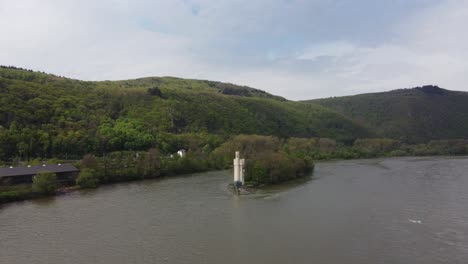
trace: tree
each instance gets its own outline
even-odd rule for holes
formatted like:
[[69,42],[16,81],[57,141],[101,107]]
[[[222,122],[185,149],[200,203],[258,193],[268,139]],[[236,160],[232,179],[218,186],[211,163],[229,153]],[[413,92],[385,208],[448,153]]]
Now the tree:
[[155,177],[159,176],[161,167],[161,161],[160,154],[158,150],[154,148],[151,148],[147,153],[146,152],[140,161],[139,161],[137,165],[138,171],[143,177],[148,178]]
[[86,154],[82,159],[80,163],[80,168],[85,169],[83,168],[90,169],[95,170],[95,171],[99,170],[99,163],[95,156],[91,154]]
[[257,183],[257,184],[264,183],[268,182],[269,178],[267,170],[259,161],[254,161],[256,162],[249,162],[247,163],[246,174],[246,179],[249,181],[253,181]]
[[57,184],[57,177],[55,173],[46,171],[42,171],[37,174],[37,175],[33,177],[33,183],[32,187],[35,192],[48,195],[54,194],[56,192]]
[[82,188],[95,188],[98,186],[99,182],[99,180],[94,170],[92,169],[82,169],[80,173],[77,179],[76,178],[76,183]]
[[326,138],[319,138],[318,141],[318,146],[320,151],[323,152],[332,152],[336,150],[336,141],[332,139]]
[[162,94],[159,88],[157,87],[152,87],[154,88],[150,88],[149,87],[148,92],[151,96],[156,96],[161,97],[162,95]]

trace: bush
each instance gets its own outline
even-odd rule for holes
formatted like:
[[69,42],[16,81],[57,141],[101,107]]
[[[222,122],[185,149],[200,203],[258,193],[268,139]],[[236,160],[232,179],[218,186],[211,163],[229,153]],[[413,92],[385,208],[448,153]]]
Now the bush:
[[400,141],[391,139],[384,138],[380,139],[376,138],[369,138],[367,139],[358,139],[354,142],[353,146],[356,150],[365,154],[369,157],[373,157],[380,156],[383,154],[388,153],[394,150],[397,150],[401,145]]
[[158,150],[154,148],[152,148],[142,155],[138,156],[140,157],[136,164],[137,173],[140,177],[145,178],[154,178],[159,176],[160,175],[161,167],[161,156]]
[[97,187],[99,183],[99,179],[95,172],[95,170],[91,169],[83,169],[76,180],[77,185],[78,185],[82,188],[95,188]]
[[161,97],[162,95],[161,90],[157,87],[152,87],[154,88],[150,88],[146,91],[152,96],[154,96]]
[[406,151],[398,149],[399,150],[394,150],[389,153],[388,156],[396,157],[401,156],[408,156],[408,153]]
[[35,159],[29,162],[29,165],[33,165],[31,166],[37,165],[41,165],[42,163],[40,159],[38,158]]
[[99,170],[99,163],[95,156],[91,154],[86,154],[82,159],[80,162],[80,168],[82,169],[89,168],[87,169]]
[[50,160],[49,158],[46,162],[46,164],[57,164],[63,162],[59,159],[55,158],[51,158]]
[[42,171],[37,174],[37,175],[33,177],[33,186],[32,184],[33,191],[39,193],[48,195],[55,194],[57,186],[57,178],[56,174],[52,172]]
[[247,162],[246,171],[246,181],[250,182],[254,182],[258,184],[266,182],[270,181],[269,180],[269,176],[266,167],[262,165],[259,161],[254,161],[256,162]]
[[4,192],[0,192],[0,203],[4,203],[9,202],[16,201],[20,199],[20,194],[18,192],[14,191],[8,191]]

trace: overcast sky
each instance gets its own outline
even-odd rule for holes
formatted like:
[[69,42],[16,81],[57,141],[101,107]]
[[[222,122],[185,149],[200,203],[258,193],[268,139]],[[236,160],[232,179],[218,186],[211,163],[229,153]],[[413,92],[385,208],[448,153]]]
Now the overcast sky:
[[153,76],[173,76],[186,78],[207,79],[252,86],[290,99],[299,100],[380,91],[431,84],[454,90],[468,90],[468,0],[229,0],[41,0],[0,0],[0,64],[17,66],[85,80],[114,80]]

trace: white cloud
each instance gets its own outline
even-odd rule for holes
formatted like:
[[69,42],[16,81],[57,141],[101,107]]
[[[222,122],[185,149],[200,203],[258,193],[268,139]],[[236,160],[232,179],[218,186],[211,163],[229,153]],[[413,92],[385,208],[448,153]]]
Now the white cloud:
[[[345,34],[343,28],[353,29],[352,22],[345,16],[342,21],[331,21],[327,14],[340,18],[349,10],[337,8],[344,3],[336,0],[317,1],[246,1],[185,0],[155,1],[106,0],[102,1],[0,0],[0,32],[4,37],[0,43],[0,64],[14,65],[87,80],[120,79],[148,76],[174,76],[218,80],[253,86],[292,99],[305,99],[393,89],[432,83],[451,89],[463,90],[468,80],[468,38],[464,28],[468,23],[468,4],[464,1],[446,1],[414,11],[408,17],[389,22],[384,34],[371,31]],[[363,9],[371,15],[372,10],[365,10],[366,0],[362,0]],[[374,34],[379,36],[379,40],[368,41]],[[344,12],[342,15],[329,12]]]
[[[468,36],[464,33],[465,27],[468,23],[468,4],[464,2],[447,1],[442,4],[424,10],[415,15],[396,24],[392,33],[396,37],[390,41],[376,46],[367,46],[342,41],[321,43],[310,47],[297,57],[300,60],[317,60],[322,57],[327,57],[328,61],[322,63],[321,71],[312,73],[302,78],[311,80],[311,88],[314,92],[313,97],[319,97],[323,95],[334,96],[366,92],[371,92],[416,86],[427,84],[436,84],[448,89],[461,90],[467,90],[468,76]],[[328,92],[324,93],[316,93],[321,89],[312,86],[316,83],[326,84]],[[307,90],[303,88],[303,92],[298,94],[307,95]],[[328,74],[332,71],[333,75]]]

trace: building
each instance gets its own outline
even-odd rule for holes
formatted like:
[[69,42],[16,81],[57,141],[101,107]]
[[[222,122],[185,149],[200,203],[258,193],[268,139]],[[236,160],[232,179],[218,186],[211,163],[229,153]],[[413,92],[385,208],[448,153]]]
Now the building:
[[181,157],[185,157],[186,153],[186,150],[184,149],[182,149],[178,151],[177,154]]
[[42,165],[22,167],[18,167],[0,168],[0,185],[27,184],[32,183],[32,178],[40,172],[44,172],[43,171],[56,173],[57,177],[57,182],[60,184],[69,184],[74,182],[79,172],[79,170],[71,164],[67,164],[47,165]]
[[244,175],[245,165],[245,159],[240,159],[240,153],[241,152],[237,151],[235,153],[235,159],[233,160],[234,176],[234,184],[238,187],[239,187],[245,183]]

